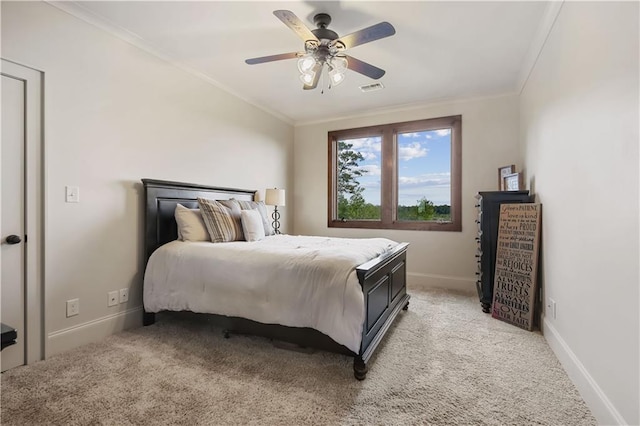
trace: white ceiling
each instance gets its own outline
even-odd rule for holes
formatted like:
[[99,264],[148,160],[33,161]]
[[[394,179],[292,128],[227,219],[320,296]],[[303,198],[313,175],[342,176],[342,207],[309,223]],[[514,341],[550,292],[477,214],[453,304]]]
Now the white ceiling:
[[[294,2],[248,1],[210,1],[198,2],[176,1],[89,1],[52,3],[186,69],[291,123],[300,124],[442,101],[499,95],[518,91],[535,50],[549,2],[506,1],[496,2],[444,2],[298,1]],[[346,50],[348,54],[385,70],[386,74],[379,80],[386,88],[365,94],[358,88],[377,81],[348,70],[344,83],[331,89],[303,91],[294,59],[247,66],[244,59],[282,53],[303,51],[304,42],[272,13],[278,9],[290,10],[313,30],[313,16],[320,12],[329,13],[333,19],[329,27],[342,36],[383,21],[389,21],[396,29],[396,35]]]

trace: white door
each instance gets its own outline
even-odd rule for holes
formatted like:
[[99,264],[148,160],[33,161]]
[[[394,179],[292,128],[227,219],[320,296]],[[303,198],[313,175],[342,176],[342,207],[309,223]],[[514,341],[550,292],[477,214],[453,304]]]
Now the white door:
[[42,296],[43,292],[42,271],[43,247],[42,242],[43,226],[42,153],[42,76],[40,72],[2,59],[1,76],[1,102],[0,189],[0,322],[17,329],[17,343],[4,348],[0,353],[0,370],[2,371],[44,358]]
[[2,108],[1,121],[2,125],[0,154],[1,168],[0,248],[1,280],[1,322],[16,329],[18,333],[17,343],[2,349],[0,362],[2,371],[25,364],[25,297],[24,274],[25,263],[24,224],[24,199],[25,163],[24,159],[25,137],[25,124],[24,107],[25,81],[2,75]]

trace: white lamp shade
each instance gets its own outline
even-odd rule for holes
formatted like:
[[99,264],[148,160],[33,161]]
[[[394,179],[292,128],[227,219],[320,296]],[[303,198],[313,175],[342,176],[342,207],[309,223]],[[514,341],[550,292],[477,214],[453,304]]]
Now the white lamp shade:
[[285,206],[285,190],[283,189],[271,188],[267,188],[265,194],[265,205]]

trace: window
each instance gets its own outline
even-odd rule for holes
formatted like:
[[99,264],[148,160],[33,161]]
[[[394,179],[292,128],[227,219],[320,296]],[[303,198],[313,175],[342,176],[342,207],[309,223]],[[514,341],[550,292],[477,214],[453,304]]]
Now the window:
[[440,118],[329,132],[329,178],[328,227],[457,231],[461,230],[461,115]]

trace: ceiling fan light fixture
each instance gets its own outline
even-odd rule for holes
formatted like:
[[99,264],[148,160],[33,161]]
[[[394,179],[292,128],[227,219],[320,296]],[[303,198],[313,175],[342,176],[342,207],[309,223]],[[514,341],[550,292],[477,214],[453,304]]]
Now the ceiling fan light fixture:
[[315,76],[316,73],[313,71],[307,71],[309,72],[305,72],[300,75],[300,80],[307,86],[311,85],[313,83]]
[[331,57],[330,64],[337,72],[341,73],[345,73],[348,67],[348,62],[346,58],[338,56],[336,56],[332,58]]
[[332,86],[335,86],[341,83],[345,78],[345,74],[332,67],[329,71],[329,73],[328,73]]
[[273,14],[305,41],[305,52],[293,52],[247,59],[245,62],[250,65],[282,60],[297,58],[297,65],[300,72],[299,78],[304,84],[303,90],[311,90],[317,87],[325,65],[327,66],[330,87],[340,84],[345,78],[347,68],[372,79],[379,79],[385,74],[384,70],[350,56],[346,57],[342,52],[347,49],[394,35],[396,30],[389,22],[382,22],[341,37],[334,31],[327,28],[331,21],[331,16],[325,13],[319,13],[314,16],[314,22],[318,28],[312,30],[290,10],[275,10]]
[[305,55],[298,60],[298,67],[299,71],[303,74],[310,72],[312,70],[316,63],[316,61],[314,57],[309,55]]

